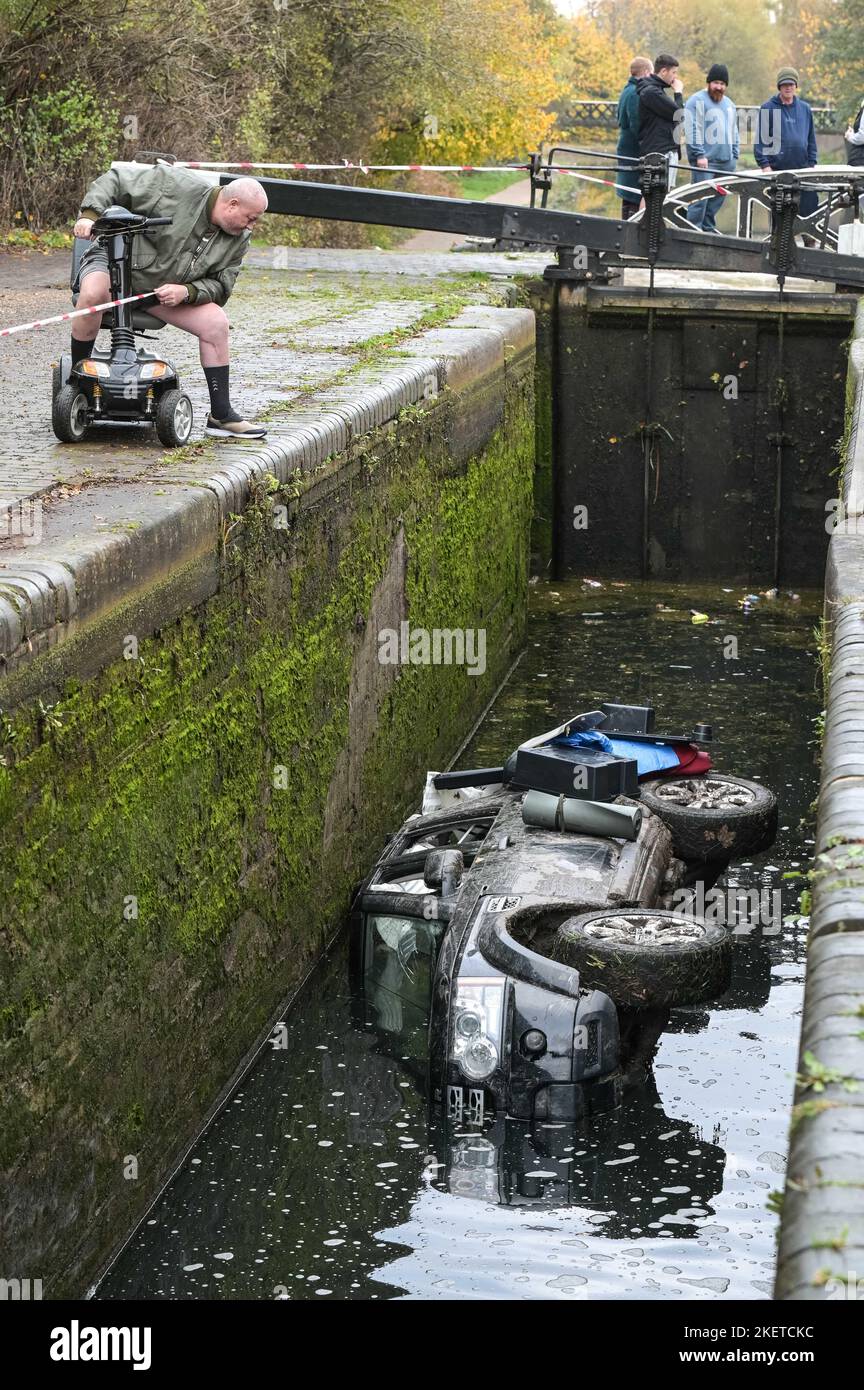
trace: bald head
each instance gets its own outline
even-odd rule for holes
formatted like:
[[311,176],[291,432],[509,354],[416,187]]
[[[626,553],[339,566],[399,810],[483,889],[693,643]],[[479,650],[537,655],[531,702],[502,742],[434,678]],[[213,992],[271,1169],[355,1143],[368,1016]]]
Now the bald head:
[[253,178],[245,176],[233,180],[221,188],[211,214],[212,221],[231,235],[239,235],[247,229],[252,229],[260,216],[266,210],[268,203],[266,192],[260,182]]

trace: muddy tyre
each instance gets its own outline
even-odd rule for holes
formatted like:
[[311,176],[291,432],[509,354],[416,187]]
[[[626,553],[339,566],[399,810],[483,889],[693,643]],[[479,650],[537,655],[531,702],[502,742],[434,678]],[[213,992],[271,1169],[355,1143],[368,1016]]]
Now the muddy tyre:
[[636,1009],[656,1009],[708,1002],[723,994],[731,981],[732,945],[730,933],[716,923],[665,910],[634,909],[617,912],[607,909],[570,917],[556,931],[555,956],[579,971],[581,987],[601,989],[619,1006]]
[[719,862],[756,853],[769,847],[775,839],[778,819],[777,797],[760,783],[722,774],[709,773],[692,777],[652,779],[641,784],[640,793],[644,806],[659,817],[672,832],[674,854],[685,861]]

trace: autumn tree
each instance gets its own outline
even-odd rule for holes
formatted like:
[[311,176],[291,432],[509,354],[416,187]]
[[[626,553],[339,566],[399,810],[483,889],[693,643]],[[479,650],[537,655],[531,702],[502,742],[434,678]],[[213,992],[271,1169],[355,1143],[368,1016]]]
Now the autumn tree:
[[825,0],[819,5],[811,0],[811,7],[806,13],[807,56],[824,95],[832,99],[842,120],[851,119],[864,99],[864,0]]
[[550,133],[554,118],[549,108],[559,86],[565,27],[550,0],[218,0],[172,0],[169,14],[157,0],[0,0],[0,224],[17,220],[31,228],[67,220],[87,182],[113,159],[134,157],[146,150],[170,151],[180,158],[325,162],[502,162],[535,148]]
[[[426,0],[416,21],[423,28],[427,59],[402,85],[401,95],[379,129],[378,150],[398,162],[473,163],[502,161],[534,150],[550,134],[555,119],[548,108],[558,90],[561,52],[564,44],[564,29],[551,8],[537,0]],[[425,120],[433,117],[434,135]]]
[[566,76],[567,94],[573,99],[616,99],[629,76],[629,64],[635,53],[625,37],[606,31],[587,14],[576,16],[569,25],[567,49],[568,61]]
[[740,103],[762,102],[774,89],[779,52],[778,28],[765,5],[753,4],[751,0],[725,0],[721,6],[714,0],[629,0],[625,6],[614,0],[593,0],[587,11],[611,42],[623,42],[633,53],[642,52],[653,59],[661,50],[679,56],[686,95],[703,85],[708,68],[715,62],[725,63],[730,71],[730,95]]

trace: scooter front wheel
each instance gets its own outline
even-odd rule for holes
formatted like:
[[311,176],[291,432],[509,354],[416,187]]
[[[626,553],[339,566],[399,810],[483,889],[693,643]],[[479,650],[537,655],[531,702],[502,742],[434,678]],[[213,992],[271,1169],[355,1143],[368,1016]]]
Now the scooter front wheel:
[[63,442],[76,443],[83,439],[88,425],[89,403],[86,395],[73,384],[68,383],[59,390],[52,403],[52,427],[57,438]]
[[155,417],[155,429],[160,442],[167,448],[175,448],[184,445],[190,438],[193,422],[193,410],[190,397],[175,387],[161,395],[157,405]]

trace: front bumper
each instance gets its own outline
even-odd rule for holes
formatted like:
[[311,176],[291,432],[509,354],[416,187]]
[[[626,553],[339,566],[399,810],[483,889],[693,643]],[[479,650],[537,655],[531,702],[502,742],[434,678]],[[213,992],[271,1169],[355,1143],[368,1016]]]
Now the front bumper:
[[[565,1121],[614,1108],[620,1101],[623,1088],[619,1023],[616,1007],[604,992],[580,988],[578,972],[527,949],[508,933],[505,914],[489,912],[482,900],[452,976],[440,975],[434,988],[431,1029],[432,1095],[451,1119],[477,1121],[493,1113],[522,1121]],[[488,1054],[497,1053],[497,1061],[486,1075],[478,1075],[459,1055],[458,1029],[465,998],[486,998],[501,993],[501,1009],[476,1008],[489,1042]]]

